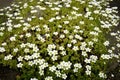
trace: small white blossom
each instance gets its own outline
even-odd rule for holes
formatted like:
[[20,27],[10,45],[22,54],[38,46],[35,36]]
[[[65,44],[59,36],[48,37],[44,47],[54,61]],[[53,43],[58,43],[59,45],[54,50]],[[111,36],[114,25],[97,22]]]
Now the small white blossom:
[[54,79],[50,76],[49,76],[44,79],[46,80],[52,80]]
[[56,71],[56,67],[55,66],[51,66],[50,68],[49,66],[49,70],[52,72]]
[[65,36],[66,35],[62,34],[61,33],[60,38],[64,39],[62,38],[65,38]]
[[10,37],[10,41],[16,41],[16,39],[13,35],[13,37]]
[[18,68],[22,68],[23,64],[22,63],[18,63],[17,66]]
[[98,57],[94,55],[91,55],[90,58],[91,62],[95,62],[94,63],[97,61]]
[[14,48],[13,51],[14,52],[18,52],[18,48]]
[[101,57],[103,59],[108,59],[108,60],[112,57],[110,55],[106,54],[102,54]]
[[39,80],[36,78],[32,78],[29,80]]
[[109,46],[110,42],[109,44],[109,41],[105,41],[103,44],[106,46]]
[[4,60],[8,60],[12,59],[13,55],[10,54],[6,56],[5,55]]
[[30,37],[31,35],[31,33],[26,33],[26,37]]
[[73,46],[73,50],[75,51],[79,50],[78,46]]
[[82,65],[79,63],[75,63],[74,66],[76,68],[82,68]]
[[25,48],[24,51],[26,53],[30,52],[31,51],[27,48]]
[[59,50],[64,50],[64,48],[65,47],[61,46],[60,45]]
[[62,78],[65,80],[67,77],[67,75],[66,74],[62,74]]
[[91,71],[89,70],[87,70],[85,71],[86,75],[91,75]]
[[62,61],[63,62],[59,62],[61,63],[57,66],[59,70],[60,69],[67,70],[71,68],[72,63],[69,61],[68,62]]
[[107,74],[105,74],[102,72],[100,72],[99,75],[99,77],[104,78],[108,77],[105,75]]
[[23,59],[22,55],[21,57],[20,55],[17,59],[19,60],[17,61],[22,61]]
[[86,63],[90,63],[90,59],[85,58],[84,62]]
[[4,47],[0,47],[0,52],[5,52],[6,51]]
[[77,41],[78,40],[74,39],[71,41],[73,44],[77,43]]
[[73,45],[71,44],[67,44],[67,47],[71,47]]
[[57,77],[61,77],[61,74],[59,70],[58,71],[57,69],[55,73]]
[[5,46],[8,44],[5,42],[0,45]]

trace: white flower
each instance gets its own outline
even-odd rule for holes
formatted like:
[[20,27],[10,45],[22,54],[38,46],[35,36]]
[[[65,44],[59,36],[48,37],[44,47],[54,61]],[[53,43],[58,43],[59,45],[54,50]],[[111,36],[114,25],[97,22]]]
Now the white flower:
[[28,4],[26,3],[24,3],[23,7],[26,8],[28,7]]
[[67,47],[71,47],[73,45],[71,44],[67,44]]
[[89,70],[87,70],[85,71],[86,75],[91,75],[91,71]]
[[29,80],[39,80],[36,78],[32,78]]
[[13,56],[10,54],[6,56],[5,55],[4,60],[8,60],[12,59]]
[[28,65],[33,66],[34,64],[34,62],[33,61],[30,61],[29,60]]
[[110,53],[114,52],[113,51],[109,49],[108,52]]
[[62,31],[66,34],[68,34],[70,32],[67,30]]
[[53,22],[55,19],[56,18],[53,18],[49,19],[49,22]]
[[101,57],[103,59],[108,59],[108,60],[112,57],[110,55],[106,54],[102,54]]
[[19,46],[22,48],[23,48],[27,45],[23,43]]
[[66,51],[62,51],[60,54],[64,56],[65,54],[66,56]]
[[109,46],[110,42],[109,44],[109,41],[105,41],[103,44],[106,46]]
[[75,51],[79,50],[78,46],[73,46],[73,50]]
[[73,39],[73,35],[71,35],[70,34],[69,39]]
[[78,72],[78,68],[74,68],[73,71],[74,72]]
[[0,52],[5,52],[6,51],[4,47],[0,47]]
[[31,35],[31,33],[26,33],[26,37],[30,37]]
[[54,44],[49,44],[47,48],[47,51],[51,51],[51,50],[56,48],[56,45]]
[[98,36],[98,32],[92,31],[90,33],[91,35]]
[[80,29],[80,26],[75,26],[74,25],[75,29]]
[[[48,63],[44,63],[38,67],[40,68],[38,69],[43,70],[47,67],[48,67]],[[37,60],[36,59],[36,61],[37,61]]]
[[19,35],[20,38],[23,38],[24,35]]
[[26,60],[30,60],[32,57],[29,55],[25,55],[24,58]]
[[57,60],[58,56],[53,55],[52,58],[53,61]]
[[24,27],[23,30],[23,31],[27,31],[28,29],[28,27]]
[[108,77],[105,75],[107,74],[105,74],[102,72],[100,72],[99,75],[99,77],[104,78]]
[[91,66],[90,65],[86,65],[86,69],[89,70],[91,70]]
[[14,25],[14,28],[18,28],[21,27],[21,24],[16,24],[18,25]]
[[22,63],[18,63],[17,66],[18,68],[22,68],[23,64]]
[[41,20],[45,19],[43,17],[39,17],[40,21]]
[[64,24],[69,24],[69,21],[64,21]]
[[16,41],[16,39],[13,35],[13,37],[10,37],[10,41]]
[[90,63],[90,59],[85,58],[84,62],[86,63]]
[[44,75],[44,70],[39,70],[39,72],[40,76]]
[[5,42],[0,45],[5,46],[8,44]]
[[76,68],[82,68],[82,65],[79,63],[75,63],[74,66]]
[[2,32],[0,32],[0,36],[3,36],[5,34]]
[[49,70],[52,72],[56,71],[56,67],[55,66],[51,66],[50,68],[49,66]]
[[87,45],[89,45],[93,46],[93,42],[91,41],[87,43],[89,44]]
[[24,51],[26,53],[30,52],[31,51],[27,48],[25,48]]
[[50,76],[49,76],[44,79],[46,80],[52,80],[54,79]]
[[67,75],[66,74],[62,74],[62,78],[65,79],[67,78]]
[[57,36],[58,34],[58,32],[53,32],[53,34]]
[[59,20],[62,18],[60,16],[56,16],[56,19]]
[[101,32],[99,28],[100,27],[96,27],[93,29],[99,32]]
[[89,48],[85,48],[86,52],[90,52],[92,50]]
[[117,43],[116,45],[119,49],[120,47],[120,43]]
[[74,39],[70,41],[74,44],[78,42],[76,41],[78,40]]
[[59,70],[58,71],[57,69],[55,73],[57,77],[61,77],[61,74]]
[[38,58],[40,55],[40,53],[33,53],[31,57],[32,57],[32,59]]
[[80,21],[79,23],[83,25],[84,23],[84,21]]
[[39,11],[35,10],[31,10],[31,13],[37,13]]
[[97,38],[93,38],[93,41],[97,42],[99,40]]
[[69,61],[68,62],[62,61],[61,63],[60,61],[60,65],[59,63],[57,67],[59,68],[57,69],[60,69],[67,70],[71,68],[72,63]]
[[76,34],[75,37],[77,39],[82,40],[83,39],[80,35]]
[[62,25],[58,25],[59,28],[62,28]]
[[79,10],[79,8],[73,6],[72,8],[75,10]]
[[91,55],[90,58],[91,62],[95,62],[94,63],[97,61],[98,57],[94,55]]
[[61,33],[60,38],[64,39],[62,38],[65,38],[65,36],[66,35],[62,34]]
[[14,48],[13,51],[14,52],[18,52],[18,48]]
[[34,46],[33,49],[34,52],[38,52],[39,50],[40,49],[36,46]]
[[99,10],[95,10],[94,12],[95,14],[99,14]]
[[45,34],[46,37],[50,37],[50,34]]
[[87,56],[87,53],[84,51],[82,51],[82,56]]
[[21,57],[20,55],[17,59],[19,60],[17,61],[22,61],[23,59],[22,55]]
[[59,50],[64,50],[64,48],[65,47],[61,46],[60,45]]

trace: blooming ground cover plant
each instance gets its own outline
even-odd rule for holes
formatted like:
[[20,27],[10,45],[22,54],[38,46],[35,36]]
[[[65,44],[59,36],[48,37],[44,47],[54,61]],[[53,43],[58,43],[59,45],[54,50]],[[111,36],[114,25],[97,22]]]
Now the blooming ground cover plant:
[[119,60],[120,53],[114,54],[115,46],[118,48],[118,53],[120,46],[120,40],[119,31],[116,33],[111,33],[111,35],[116,36],[117,40],[117,44],[110,44],[109,40],[105,39],[105,34],[109,32],[112,28],[118,25],[119,17],[116,15],[117,11],[117,7],[109,7],[109,0],[100,0],[102,1],[96,0],[18,0],[9,6],[4,8],[5,9],[0,9],[0,63],[15,69],[21,73],[17,77],[18,80],[103,80],[107,78],[106,72],[107,64],[111,59],[118,58]]

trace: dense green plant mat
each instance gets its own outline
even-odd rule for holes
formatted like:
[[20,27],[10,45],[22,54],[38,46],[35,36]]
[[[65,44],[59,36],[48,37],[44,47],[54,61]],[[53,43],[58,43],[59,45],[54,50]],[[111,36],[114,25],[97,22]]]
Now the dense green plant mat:
[[[116,15],[117,11],[117,7],[109,7],[109,0],[101,0],[103,1],[95,0],[18,0],[9,6],[4,8],[5,9],[0,9],[0,63],[11,68],[15,69],[21,73],[17,77],[18,80],[61,80],[65,79],[66,80],[103,80],[107,78],[106,72],[107,64],[112,59],[116,58],[118,59],[120,55],[112,52],[115,50],[113,46],[117,46],[117,48],[120,48],[120,44],[119,43],[120,39],[118,35],[118,44],[112,44],[105,38],[105,34],[109,32],[112,28],[118,25],[119,17]],[[114,33],[111,34],[114,35]]]

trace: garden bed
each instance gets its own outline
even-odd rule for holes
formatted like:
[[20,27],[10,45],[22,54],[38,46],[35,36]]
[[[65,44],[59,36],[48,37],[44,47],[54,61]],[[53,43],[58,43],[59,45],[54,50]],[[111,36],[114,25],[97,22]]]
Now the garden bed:
[[[9,64],[9,62],[8,63],[6,62],[4,63],[4,65],[7,65],[7,66],[4,67],[4,66],[2,65],[3,63],[0,65],[0,80],[15,80],[16,79],[16,75],[18,77],[18,80],[20,77],[22,75],[21,72],[24,73],[24,74],[21,79],[30,79],[30,76],[33,77],[35,76],[38,75],[37,73],[36,74],[32,74],[34,72],[34,68],[35,68],[35,70],[38,70],[38,68],[36,66],[33,66],[31,69],[33,69],[33,72],[31,71],[31,74],[29,76],[27,72],[27,70],[30,70],[30,67],[28,67],[27,62],[25,62],[25,64],[26,66],[24,66],[23,70],[26,68],[26,71],[25,72],[24,71],[21,71],[22,69],[16,69],[16,68],[13,68],[14,67],[16,66],[14,64],[18,63],[15,60],[13,61],[14,64]],[[109,64],[108,64],[106,69],[107,69],[106,73],[108,77],[107,77],[107,80],[119,80],[120,79],[120,72],[119,71],[120,70],[120,64],[119,61],[118,62],[119,58],[118,59],[112,59]],[[115,36],[112,37],[112,36],[107,33],[106,38],[107,38],[107,40],[109,40],[112,45],[112,43],[116,43],[116,44],[120,42],[117,42],[117,39],[115,38]],[[118,6],[118,10],[120,10],[120,7],[119,4],[120,4],[120,1],[119,0],[114,0],[113,2],[111,2],[111,6]],[[24,12],[25,9],[23,9],[23,13],[22,16],[24,16],[25,20],[27,21],[26,14],[28,16],[29,15],[29,16],[33,14],[29,14],[29,11],[27,12],[27,9],[25,13]],[[84,77],[81,77],[81,79],[86,80],[86,79],[92,79],[87,76],[86,76],[84,72],[81,72],[81,75],[86,77],[85,78]],[[118,27],[116,27],[112,29],[111,32],[108,33],[116,32],[120,30],[119,24]],[[58,36],[57,37],[54,36],[52,37],[54,42],[57,44],[57,43],[62,43],[59,40],[56,40],[58,38]],[[48,58],[45,58],[48,61],[48,63],[50,63],[50,66],[51,64],[53,65],[54,63],[50,62],[49,61],[52,61],[49,59],[49,57],[47,57],[47,54],[45,55],[44,54],[41,54],[43,56],[44,59],[44,56]],[[114,50],[115,54],[118,54],[119,53],[119,48],[114,48],[118,50]],[[86,65],[86,63],[84,63],[84,61],[80,60],[83,67],[84,67],[84,65]],[[84,35],[81,35],[84,36],[84,39],[87,39],[89,36],[86,35],[85,33]],[[101,55],[101,53],[99,52],[99,50],[96,50],[98,53],[100,53],[99,55],[96,54],[100,60],[101,58],[99,58],[100,56],[99,55]],[[67,72],[68,73],[68,78],[67,79],[70,78],[71,72]],[[63,58],[63,60],[68,61],[69,59],[67,60],[68,57]],[[94,76],[93,76],[94,78],[93,79],[98,79],[98,77],[95,78],[95,76],[96,74],[93,74]],[[70,60],[71,62],[74,62],[74,57],[73,57],[73,60]],[[52,26],[55,26],[56,25],[50,24],[50,27],[52,25]],[[55,62],[58,62],[58,63],[55,64],[58,64],[59,63],[59,60],[62,60],[60,59],[58,60],[58,61]],[[27,31],[30,32],[34,34],[34,32],[31,31]],[[32,25],[35,25],[34,22],[33,23],[31,22]],[[45,71],[46,71],[47,75],[50,75],[47,73],[47,69]],[[72,75],[73,78],[71,78],[72,80],[75,77]],[[37,16],[40,15],[40,13],[39,14],[34,14],[37,15]],[[49,16],[47,16],[47,15],[49,15],[49,14],[46,13],[47,15],[46,15],[48,18]],[[44,35],[42,36],[43,38],[46,37]],[[16,54],[14,54],[15,56],[19,57]],[[67,24],[69,23],[67,21],[65,22]],[[24,33],[20,32],[20,34],[24,34]],[[18,68],[22,67],[19,65]],[[51,47],[55,45],[50,45]],[[89,52],[89,54],[92,54],[93,55],[92,53]],[[97,69],[95,73],[99,73],[97,72]],[[45,46],[46,47],[46,44],[42,46]],[[47,53],[44,50],[43,52]],[[28,75],[28,76],[25,76],[25,74]],[[34,3],[30,5],[34,5]],[[54,15],[50,15],[50,16],[54,16]],[[40,34],[44,34],[44,32]],[[17,43],[13,43],[13,44],[17,44]],[[81,50],[77,52],[81,52]],[[82,75],[82,73],[84,73],[84,75]],[[5,4],[5,7],[7,4]],[[52,13],[48,11],[49,13]],[[68,13],[65,11],[65,13]],[[61,13],[61,14],[64,14],[64,13]],[[46,23],[46,22],[43,22],[43,23]],[[65,27],[66,29],[69,29]],[[54,34],[57,34],[57,33],[54,33]],[[24,40],[26,42],[25,38]],[[30,42],[33,42],[30,40]],[[83,40],[83,41],[86,41],[86,40]],[[12,43],[9,43],[9,44],[12,44]],[[102,52],[105,52],[105,51],[102,51]],[[76,58],[78,55],[76,55]],[[99,64],[102,65],[102,63]],[[87,11],[83,12],[84,13]],[[42,14],[44,16],[44,14]],[[28,21],[29,22],[30,19]],[[66,38],[65,40],[67,40]],[[66,41],[64,41],[66,43]],[[36,44],[38,44],[37,42]],[[74,53],[73,51],[72,53]],[[23,56],[23,54],[21,54]],[[51,57],[53,57],[52,55]],[[7,64],[9,64],[8,66]],[[102,80],[101,78],[100,80]],[[35,23],[38,24],[38,23]],[[72,28],[71,31],[72,31]],[[14,32],[17,33],[17,32]],[[103,41],[104,41],[104,38]],[[68,49],[68,48],[65,48]],[[101,48],[98,48],[101,49]],[[90,56],[90,55],[87,55]],[[33,12],[34,13],[34,11]],[[36,20],[37,21],[37,19]],[[70,26],[71,26],[72,24]],[[54,30],[54,28],[53,29]],[[65,32],[65,33],[67,33]],[[29,41],[29,39],[28,40]],[[62,41],[62,39],[61,40]],[[79,43],[78,44],[79,45]],[[75,56],[73,55],[73,56]],[[71,58],[71,56],[70,57]],[[76,60],[75,61],[76,62]],[[67,62],[66,63],[67,64]],[[31,64],[33,64],[31,63]],[[61,68],[61,69],[63,69]],[[86,69],[84,68],[84,69]],[[40,78],[38,77],[40,79]],[[33,78],[33,79],[35,79]],[[76,80],[78,80],[76,79]],[[120,11],[119,11],[120,12]],[[47,19],[47,18],[46,18]],[[59,23],[59,22],[58,22]],[[82,23],[82,22],[81,22]],[[48,23],[49,24],[49,23]],[[36,27],[37,28],[37,27]],[[32,29],[32,28],[31,28]],[[88,29],[89,30],[89,29]],[[104,30],[103,30],[104,31]],[[108,31],[108,30],[107,30]],[[49,32],[48,32],[49,33]],[[9,36],[9,35],[8,35]],[[28,35],[29,36],[29,35]],[[85,35],[85,36],[84,36]],[[64,38],[63,38],[64,39]],[[100,38],[101,39],[101,38]],[[3,39],[4,40],[4,39]],[[14,40],[14,39],[13,40]],[[33,40],[34,40],[34,39]],[[51,39],[50,39],[51,40]],[[7,40],[6,40],[7,41]],[[44,41],[44,40],[43,40]],[[55,41],[54,40],[55,40]],[[102,40],[101,40],[102,41]],[[49,42],[48,42],[49,43]],[[51,43],[51,42],[50,42]],[[117,42],[117,43],[116,42]],[[64,45],[64,44],[63,44]],[[101,46],[101,45],[100,45]],[[11,46],[12,47],[12,46]],[[103,46],[102,46],[103,47]],[[105,48],[106,49],[106,48]],[[8,51],[9,52],[9,51]],[[76,54],[76,53],[75,53]],[[31,55],[31,54],[30,54]],[[80,57],[81,58],[81,57]],[[3,61],[4,62],[4,61]],[[12,61],[11,61],[12,62]],[[94,61],[93,61],[94,62]],[[1,62],[0,62],[1,63]],[[68,63],[69,63],[69,62]],[[92,64],[91,64],[92,65]],[[11,67],[12,66],[12,67]],[[94,66],[93,66],[94,67]],[[10,67],[11,67],[11,68]],[[12,69],[11,68],[12,68]],[[99,69],[98,70],[99,70]],[[82,70],[81,71],[82,71]],[[63,72],[64,72],[64,71]],[[94,72],[93,73],[94,73]],[[73,73],[72,73],[73,74]],[[77,75],[77,74],[76,74]],[[89,74],[88,75],[89,75]],[[31,75],[32,75],[32,76]],[[34,75],[34,76],[33,76]],[[28,78],[27,78],[28,77]],[[43,77],[42,77],[43,78]],[[47,77],[46,77],[47,78]],[[31,79],[32,80],[32,79]],[[60,79],[61,80],[61,79]]]

